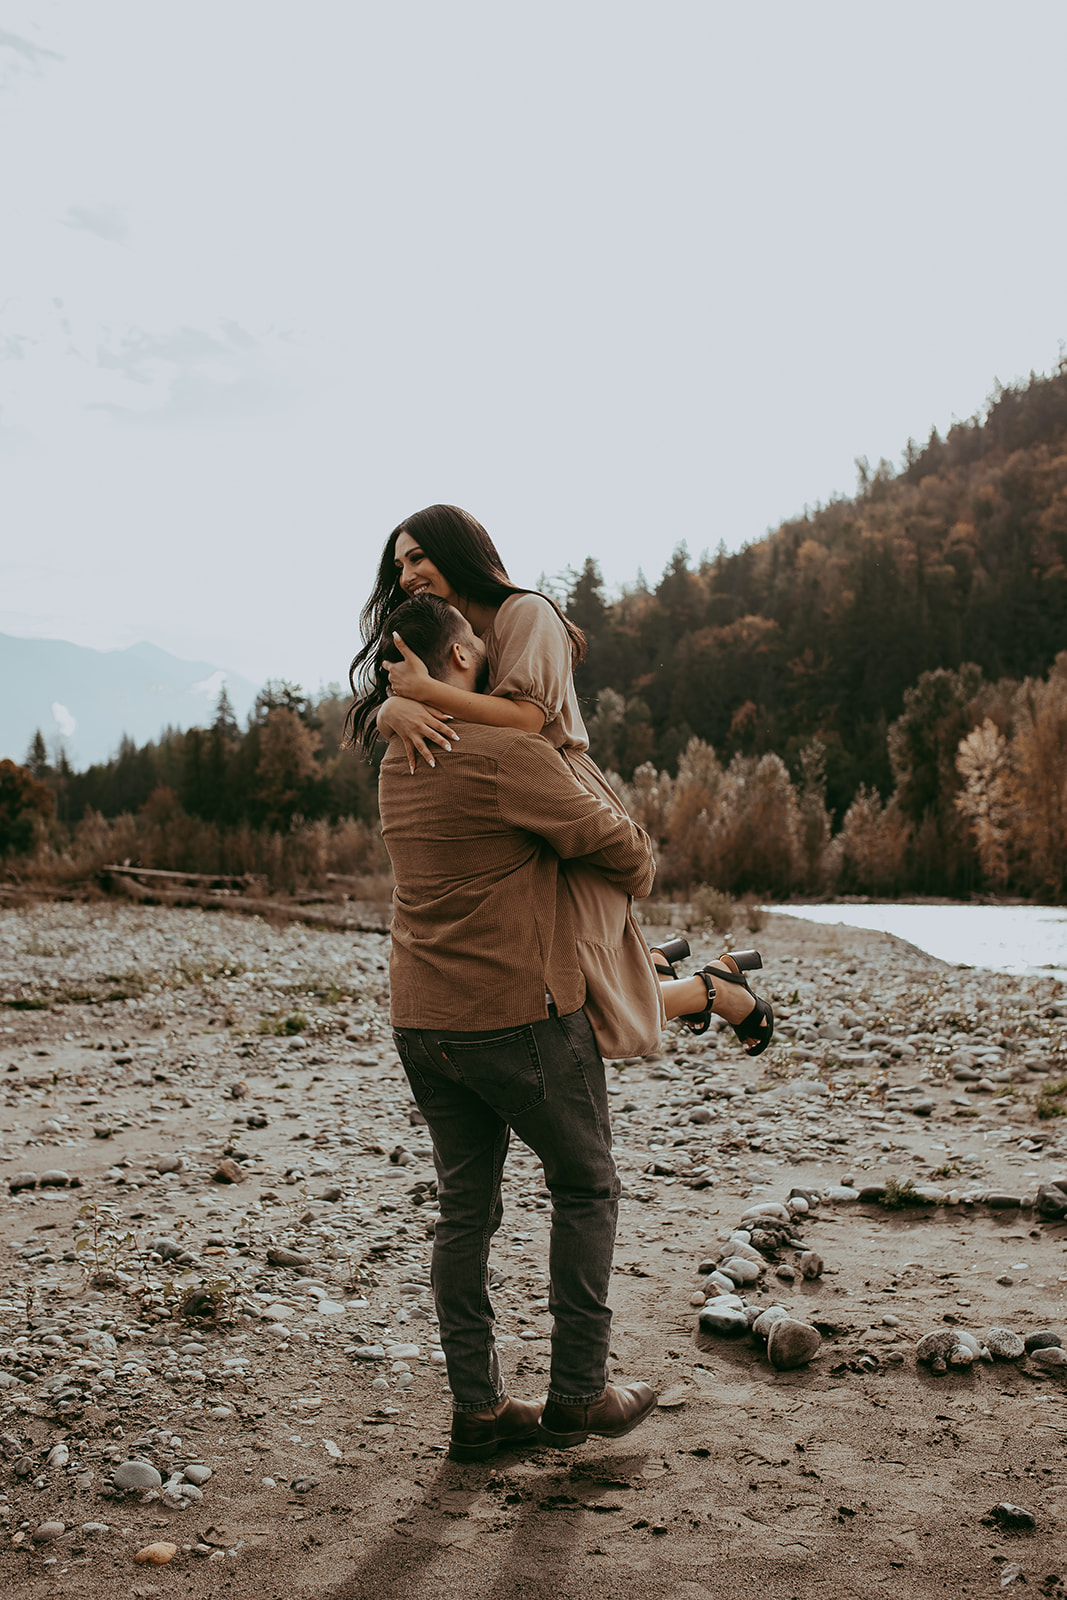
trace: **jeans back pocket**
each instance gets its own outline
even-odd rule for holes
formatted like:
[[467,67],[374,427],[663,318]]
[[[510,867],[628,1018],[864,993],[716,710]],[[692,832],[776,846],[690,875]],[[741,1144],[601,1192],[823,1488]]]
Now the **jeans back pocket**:
[[441,1040],[441,1050],[462,1082],[502,1116],[509,1119],[527,1112],[543,1102],[546,1096],[544,1075],[532,1028],[528,1026],[514,1032],[483,1040]]

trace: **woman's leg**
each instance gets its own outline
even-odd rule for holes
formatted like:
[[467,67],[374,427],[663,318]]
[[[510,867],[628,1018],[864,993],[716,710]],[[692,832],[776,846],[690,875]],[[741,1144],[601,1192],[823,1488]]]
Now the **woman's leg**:
[[[698,975],[687,979],[665,981],[660,985],[667,1021],[685,1015],[692,1015],[707,1010],[708,994],[703,981]],[[755,998],[748,990],[738,985],[727,982],[716,986],[714,999],[711,1008],[713,1014],[719,1016],[732,1026],[742,1022],[755,1008]],[[709,964],[713,972],[717,968],[725,972],[729,970],[721,960]]]

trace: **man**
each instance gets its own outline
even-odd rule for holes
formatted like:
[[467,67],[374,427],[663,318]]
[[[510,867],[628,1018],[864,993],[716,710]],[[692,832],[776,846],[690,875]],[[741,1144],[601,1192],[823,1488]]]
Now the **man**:
[[[582,1005],[585,987],[578,963],[570,902],[559,860],[583,858],[628,893],[643,897],[653,885],[654,861],[648,836],[589,793],[545,739],[518,730],[461,724],[461,737],[446,761],[411,772],[397,740],[382,761],[379,792],[383,834],[396,876],[390,974],[393,1033],[409,1083],[433,1136],[440,1214],[433,1247],[432,1280],[453,1403],[450,1455],[459,1460],[485,1459],[503,1445],[534,1437],[563,1448],[596,1436],[620,1438],[646,1417],[657,1398],[646,1383],[620,1387],[607,1383],[611,1314],[607,1303],[618,1206],[604,1067]],[[511,1128],[541,1159],[552,1200],[548,1301],[554,1318],[548,1396],[543,1406],[506,1395],[495,1348],[487,1277],[490,1241],[502,1218],[501,1181]],[[425,592],[398,608],[385,624],[384,639],[398,631],[435,678],[474,691],[486,685],[485,648],[457,609]]]

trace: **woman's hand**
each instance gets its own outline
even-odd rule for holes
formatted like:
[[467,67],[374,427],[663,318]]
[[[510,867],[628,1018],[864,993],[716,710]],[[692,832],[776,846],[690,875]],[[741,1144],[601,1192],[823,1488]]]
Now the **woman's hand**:
[[424,703],[432,702],[435,683],[421,659],[408,648],[399,633],[393,632],[393,642],[404,658],[399,662],[384,662],[384,667],[389,677],[391,694]]
[[433,741],[444,751],[450,751],[459,734],[448,726],[450,718],[417,701],[393,695],[384,702],[377,713],[377,725],[380,733],[387,739],[398,738],[402,741],[407,757],[410,771],[414,775],[417,753],[433,768],[436,763],[428,741]]

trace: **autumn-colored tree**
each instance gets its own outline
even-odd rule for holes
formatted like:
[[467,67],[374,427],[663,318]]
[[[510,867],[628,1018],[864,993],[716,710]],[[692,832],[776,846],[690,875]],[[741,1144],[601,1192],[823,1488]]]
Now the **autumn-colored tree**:
[[316,755],[320,745],[320,735],[305,724],[294,710],[280,705],[268,711],[260,736],[259,758],[256,773],[258,801],[266,821],[273,827],[289,827],[295,816],[306,813],[319,771]]
[[0,855],[20,855],[29,852],[54,813],[52,796],[46,785],[25,768],[7,759],[0,761]]

